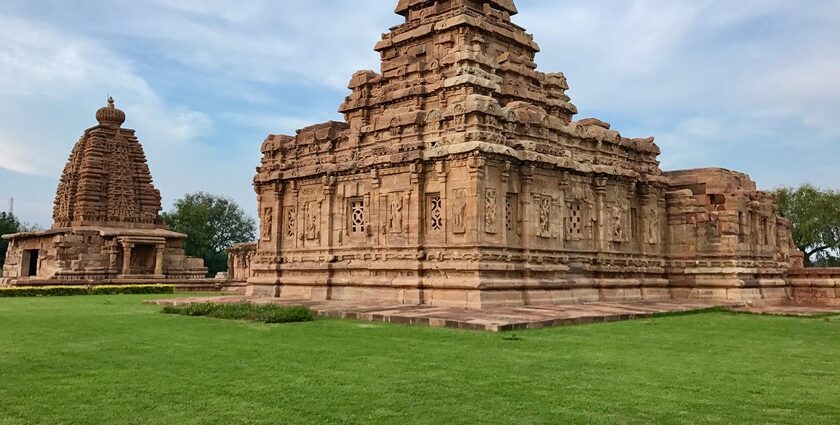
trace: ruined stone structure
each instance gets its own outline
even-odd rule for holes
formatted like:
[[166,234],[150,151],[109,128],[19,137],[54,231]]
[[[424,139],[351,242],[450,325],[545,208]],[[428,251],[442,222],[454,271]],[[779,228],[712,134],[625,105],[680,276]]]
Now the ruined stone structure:
[[186,235],[168,230],[159,215],[161,200],[159,191],[154,188],[144,152],[133,130],[121,128],[126,118],[125,113],[115,107],[113,99],[109,99],[108,105],[95,112],[99,125],[86,130],[73,149],[58,186],[53,214],[54,224],[50,230],[2,236],[10,241],[4,268],[4,281],[17,285],[68,284],[122,284],[172,281],[181,282],[204,278],[207,271],[202,260],[185,257],[182,246]]
[[746,175],[718,169],[663,173],[657,160],[660,151],[652,138],[626,138],[599,119],[574,120],[577,110],[566,93],[568,86],[563,73],[540,73],[534,60],[539,48],[530,35],[510,20],[517,12],[512,0],[400,0],[396,10],[406,21],[385,34],[374,49],[381,54],[381,72],[359,71],[349,81],[350,94],[340,108],[346,122],[328,122],[299,130],[295,136],[269,135],[262,147],[263,158],[254,181],[261,229],[255,252],[249,252],[249,295],[311,300],[353,300],[472,307],[609,300],[696,298],[733,300],[786,298],[788,273],[801,267],[801,256],[791,244],[789,223],[778,217],[772,195],[759,191]]

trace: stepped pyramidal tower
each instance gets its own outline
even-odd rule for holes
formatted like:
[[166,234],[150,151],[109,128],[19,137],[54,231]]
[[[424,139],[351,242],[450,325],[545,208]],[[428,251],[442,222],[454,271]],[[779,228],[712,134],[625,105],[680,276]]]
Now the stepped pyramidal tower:
[[270,135],[262,146],[262,161],[254,181],[261,224],[260,239],[252,250],[241,254],[250,295],[313,300],[351,300],[470,307],[611,300],[652,300],[690,298],[741,300],[785,298],[787,273],[801,267],[801,254],[792,247],[789,223],[778,216],[772,195],[758,191],[747,175],[720,169],[662,172],[657,158],[660,152],[653,138],[626,138],[600,119],[575,119],[577,109],[566,92],[569,87],[564,74],[538,72],[535,58],[539,48],[533,37],[511,20],[518,11],[512,0],[400,0],[395,11],[406,21],[390,30],[374,47],[381,56],[381,70],[355,72],[348,85],[351,92],[339,109],[346,121],[324,123],[299,130],[295,135]]
[[50,230],[3,236],[11,241],[4,266],[4,281],[17,285],[72,284],[116,284],[180,282],[205,278],[206,270],[203,260],[185,257],[182,246],[186,235],[168,230],[160,216],[161,198],[159,191],[154,187],[144,151],[133,130],[121,128],[126,119],[125,113],[115,107],[114,100],[110,97],[107,105],[96,112],[98,125],[87,130],[73,148],[58,185],[53,213],[54,222]]

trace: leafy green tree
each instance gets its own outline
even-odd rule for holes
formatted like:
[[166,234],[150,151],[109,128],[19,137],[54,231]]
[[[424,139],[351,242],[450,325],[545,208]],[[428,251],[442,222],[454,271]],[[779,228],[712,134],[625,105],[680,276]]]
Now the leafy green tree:
[[[22,231],[22,226],[19,220],[12,214],[5,212],[0,212],[0,236],[7,234],[13,234]],[[8,247],[8,241],[4,239],[0,238],[0,268],[2,268],[2,263],[5,258]]]
[[793,239],[796,246],[805,253],[805,262],[807,266],[833,266],[840,265],[840,191],[824,190],[807,184],[796,189],[788,188],[780,188],[775,191],[778,199],[780,215],[792,221],[793,231]]
[[249,217],[232,199],[201,192],[186,195],[175,202],[173,211],[163,214],[164,219],[172,230],[189,235],[185,243],[185,252],[190,256],[204,259],[209,275],[213,276],[219,272],[227,270],[227,254],[226,249],[237,243],[248,242],[255,239],[256,225],[255,220]]

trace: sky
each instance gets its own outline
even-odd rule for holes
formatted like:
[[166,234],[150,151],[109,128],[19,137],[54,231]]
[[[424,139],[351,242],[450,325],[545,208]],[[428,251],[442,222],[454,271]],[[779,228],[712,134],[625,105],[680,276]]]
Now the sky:
[[[200,190],[231,197],[253,216],[256,200],[251,183],[260,158],[259,149],[267,134],[294,134],[294,129],[340,117],[336,110],[349,91],[346,86],[354,70],[379,68],[379,58],[372,48],[387,29],[403,20],[393,13],[397,0],[74,0],[0,0],[0,211],[15,197],[15,213],[24,221],[48,227],[58,179],[74,143],[86,128],[96,125],[94,115],[110,94],[128,117],[124,127],[137,129],[157,187],[162,191],[165,211],[183,194]],[[513,20],[534,35],[542,50],[536,58],[542,72],[564,71],[571,87],[569,94],[581,112],[577,118],[596,117],[609,122],[626,137],[655,137],[663,152],[660,158],[664,170],[716,166],[747,172],[764,189],[808,183],[840,190],[840,1],[836,0],[542,0],[516,0],[520,13]]]

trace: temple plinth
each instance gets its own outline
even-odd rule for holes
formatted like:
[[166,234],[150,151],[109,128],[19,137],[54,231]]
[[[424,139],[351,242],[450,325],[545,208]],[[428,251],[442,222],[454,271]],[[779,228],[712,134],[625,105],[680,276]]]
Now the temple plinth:
[[183,243],[187,235],[168,230],[159,214],[161,207],[161,193],[154,187],[143,149],[133,130],[122,128],[127,115],[115,106],[113,98],[109,98],[107,105],[96,112],[97,126],[87,129],[73,148],[58,185],[53,213],[54,222],[50,230],[30,232],[2,236],[10,241],[4,267],[4,281],[13,285],[114,284],[181,282],[204,279],[207,271],[201,259],[189,258],[184,254]]

